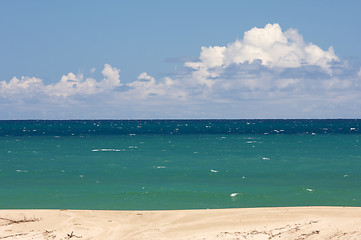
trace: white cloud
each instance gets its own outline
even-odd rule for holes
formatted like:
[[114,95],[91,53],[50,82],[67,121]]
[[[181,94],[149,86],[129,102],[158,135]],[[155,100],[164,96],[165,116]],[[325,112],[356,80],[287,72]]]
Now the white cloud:
[[151,76],[149,76],[145,71],[138,76],[136,80],[126,85],[132,89],[128,92],[130,92],[134,99],[135,98],[144,98],[148,96],[149,95],[164,95],[164,90],[160,87],[157,84],[155,79]]
[[120,70],[116,69],[115,67],[111,67],[109,64],[105,64],[102,73],[105,77],[100,83],[100,86],[106,90],[110,90],[116,87],[122,86],[121,85],[119,75]]
[[188,96],[185,90],[179,82],[167,77],[164,78],[163,81],[156,81],[156,79],[144,72],[138,76],[136,80],[126,85],[131,88],[125,93],[121,94],[127,98],[138,99],[146,99],[149,97],[164,97],[172,99],[184,99]]
[[329,92],[352,90],[360,89],[360,85],[357,79],[357,74],[338,58],[331,47],[327,50],[323,50],[317,45],[305,42],[296,29],[290,29],[283,32],[279,24],[268,24],[263,28],[254,28],[244,33],[244,38],[231,43],[226,46],[218,46],[202,47],[198,61],[186,62],[184,66],[191,69],[190,77],[193,85],[203,86],[203,92],[211,98],[239,100],[249,98],[267,101],[272,98],[285,97],[295,99],[299,96],[305,96],[314,94],[325,95]]
[[91,95],[111,91],[115,88],[121,86],[119,75],[119,70],[110,66],[109,64],[105,64],[102,73],[104,76],[104,80],[98,81],[92,78],[84,78],[83,74],[78,74],[70,73],[62,76],[60,81],[53,84],[45,85],[41,79],[33,77],[22,77],[20,80],[14,76],[8,83],[5,81],[0,82],[0,92],[2,98],[7,98],[16,95],[22,95],[16,97],[26,98],[33,97],[37,93],[41,93],[49,96],[62,97],[68,97],[76,95]]
[[[194,76],[199,82],[204,83],[208,86],[212,86],[212,81],[208,78],[217,76],[219,71],[233,64],[253,63],[258,60],[264,66],[270,69],[281,68],[298,68],[302,66],[318,66],[326,72],[332,74],[331,66],[333,61],[340,61],[331,47],[326,51],[311,43],[305,43],[301,35],[296,30],[292,29],[283,32],[279,24],[268,24],[263,28],[254,28],[244,33],[243,40],[238,40],[225,46],[218,46],[202,47],[198,62],[186,62],[184,65],[198,71]],[[214,68],[218,68],[216,72]]]
[[[8,103],[17,102],[16,99],[36,99],[42,106],[61,105],[61,112],[69,114],[74,118],[97,118],[101,117],[116,118],[231,118],[242,118],[339,117],[361,117],[361,115],[353,116],[361,106],[361,68],[355,69],[338,58],[331,47],[327,51],[314,44],[305,41],[295,28],[283,31],[278,24],[268,24],[263,28],[253,28],[245,33],[242,39],[232,42],[225,46],[201,47],[198,61],[185,61],[185,68],[172,75],[157,79],[144,71],[135,80],[121,85],[120,70],[105,63],[103,71],[103,79],[88,78],[81,74],[67,73],[56,83],[45,85],[42,80],[34,77],[13,78],[8,82],[4,81],[0,82],[0,111],[6,105],[1,105],[1,101]],[[53,108],[49,107],[48,112],[59,114]],[[75,103],[75,109],[70,108],[68,102]],[[35,112],[38,107],[28,108]],[[91,69],[89,73],[94,73],[96,69]],[[94,111],[94,106],[98,106]]]
[[52,96],[62,97],[66,97],[78,94],[83,94],[85,95],[92,94],[96,93],[98,83],[93,79],[89,78],[85,80],[84,79],[83,75],[81,74],[76,75],[72,73],[68,73],[70,74],[64,75],[62,76],[60,81],[55,84],[52,84],[45,87],[44,91],[47,95]]
[[19,94],[32,96],[33,94],[39,90],[43,89],[44,87],[42,80],[38,78],[32,77],[21,77],[21,79],[19,79],[15,77],[13,77],[9,82],[3,81],[0,82],[0,89],[1,97],[5,98],[10,97],[14,95],[19,95]]

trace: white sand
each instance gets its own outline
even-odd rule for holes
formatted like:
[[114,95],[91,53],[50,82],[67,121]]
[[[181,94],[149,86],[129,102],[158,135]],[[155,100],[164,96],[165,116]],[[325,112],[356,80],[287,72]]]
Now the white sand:
[[169,239],[173,240],[188,239],[211,239],[223,240],[244,239],[292,239],[296,240],[307,239],[361,239],[361,208],[339,207],[297,207],[295,208],[265,208],[243,209],[199,210],[165,211],[103,211],[81,210],[0,210],[0,239],[57,239],[78,239],[117,240],[121,239],[132,240],[140,239],[149,240],[156,240]]

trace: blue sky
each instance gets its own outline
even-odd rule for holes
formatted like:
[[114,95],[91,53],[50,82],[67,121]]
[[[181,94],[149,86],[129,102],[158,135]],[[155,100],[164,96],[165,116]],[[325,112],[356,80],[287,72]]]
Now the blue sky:
[[361,118],[361,49],[359,45],[361,39],[359,10],[361,6],[361,1],[200,1],[82,1],[39,1],[1,0],[0,8],[0,119],[90,119],[171,118]]

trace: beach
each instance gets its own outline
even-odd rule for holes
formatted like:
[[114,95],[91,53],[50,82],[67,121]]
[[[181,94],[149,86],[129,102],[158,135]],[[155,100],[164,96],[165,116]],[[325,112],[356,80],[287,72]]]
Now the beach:
[[120,240],[190,240],[297,239],[361,239],[361,186],[360,133],[361,120],[151,120],[128,121],[124,120],[97,121],[93,120],[66,121],[0,121],[0,180],[2,184],[0,194],[0,239],[65,240],[69,239]]
[[135,240],[146,239],[170,239],[174,240],[201,239],[285,239],[361,239],[361,208],[355,207],[283,207],[281,208],[259,208],[225,209],[145,211],[119,211],[85,210],[0,210],[0,239],[53,239],[57,240],[64,239],[100,239],[104,240],[119,239]]

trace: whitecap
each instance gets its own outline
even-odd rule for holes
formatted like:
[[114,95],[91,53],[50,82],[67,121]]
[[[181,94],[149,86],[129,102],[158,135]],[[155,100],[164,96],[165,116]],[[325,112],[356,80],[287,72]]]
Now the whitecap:
[[308,188],[307,187],[306,191],[313,192],[315,190]]
[[28,170],[22,170],[18,169],[18,170],[15,171],[17,172],[28,172]]
[[270,158],[264,157],[261,159],[266,160],[270,160]]
[[166,166],[156,166],[157,169],[162,169],[166,168]]
[[238,193],[231,193],[230,195],[231,197],[235,197],[240,194]]
[[116,149],[102,149],[102,151],[116,151],[117,152],[122,150]]
[[209,170],[214,173],[217,173],[218,171],[213,169]]
[[100,152],[98,151],[105,152],[118,152],[123,150],[115,149],[94,149],[91,151],[96,152]]

